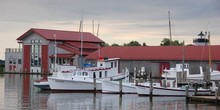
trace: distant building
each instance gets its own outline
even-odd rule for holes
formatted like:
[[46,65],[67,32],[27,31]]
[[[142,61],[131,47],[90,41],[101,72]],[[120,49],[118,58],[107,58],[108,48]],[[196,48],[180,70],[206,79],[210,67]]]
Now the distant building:
[[[119,47],[112,46],[108,46],[110,47],[105,47],[101,48],[100,53],[101,57],[110,57],[108,58],[116,57],[120,58],[119,65],[120,63],[120,70],[122,70],[126,68],[127,67],[132,74],[134,71],[134,67],[136,67],[138,71],[145,71],[145,73],[153,72],[153,76],[159,76],[165,68],[169,69],[170,67],[174,67],[178,63],[182,63],[183,59],[183,55],[184,55],[184,62],[189,64],[190,69],[190,73],[198,74],[199,72],[199,66],[202,65],[205,72],[207,69],[209,61],[209,47],[207,46],[154,46],[117,46]],[[214,46],[210,46],[211,51],[212,67],[212,68],[216,70],[220,70],[220,45],[212,45]],[[87,62],[94,63],[96,62],[94,60],[98,58],[96,54],[98,54],[98,51],[97,51],[90,54],[86,57],[87,61]],[[184,54],[183,54],[183,50],[185,51]]]
[[210,42],[208,38],[207,32],[206,31],[204,35],[202,31],[198,34],[199,38],[197,38],[193,39],[193,44],[196,46],[200,46],[209,45],[209,41]]
[[[29,30],[19,37],[17,39],[18,43],[23,46],[22,47],[22,48],[15,50],[17,49],[6,49],[5,56],[6,64],[5,68],[6,72],[8,71],[35,72],[48,72],[53,69],[54,69],[55,59],[56,58],[57,58],[56,63],[59,64],[73,65],[80,66],[78,62],[80,54],[81,55],[86,56],[91,53],[95,51],[99,48],[99,45],[104,42],[103,41],[91,33],[85,32],[64,31],[60,30],[38,29],[34,29],[34,28]],[[81,38],[83,39],[82,42],[83,43],[82,50],[82,54],[81,51]],[[57,45],[57,49],[55,49],[55,44]]]

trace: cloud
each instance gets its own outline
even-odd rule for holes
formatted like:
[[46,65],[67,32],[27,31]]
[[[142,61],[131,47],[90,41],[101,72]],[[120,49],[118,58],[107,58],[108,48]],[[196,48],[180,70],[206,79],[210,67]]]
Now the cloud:
[[[174,39],[188,41],[185,43],[191,43],[193,38],[197,37],[197,32],[210,30],[213,38],[213,44],[219,44],[220,40],[218,38],[220,35],[220,0],[169,0],[168,1],[160,0],[155,1],[149,0],[128,0],[124,1],[114,0],[52,0],[12,0],[14,1],[6,0],[0,0],[0,14],[1,12],[0,22],[1,38],[5,38],[0,41],[0,43],[5,45],[0,48],[0,58],[4,60],[4,49],[8,47],[17,47],[16,40],[11,40],[16,38],[28,30],[33,27],[66,30],[73,30],[78,31],[79,27],[79,22],[83,15],[84,19],[84,30],[87,31],[92,32],[92,20],[95,20],[95,29],[97,29],[97,24],[99,20],[101,22],[99,36],[108,43],[119,43],[123,44],[132,40],[137,40],[140,42],[145,42],[149,45],[159,45],[161,40],[169,35],[168,26],[168,11],[171,11],[172,34]],[[5,44],[7,41],[9,45]]]

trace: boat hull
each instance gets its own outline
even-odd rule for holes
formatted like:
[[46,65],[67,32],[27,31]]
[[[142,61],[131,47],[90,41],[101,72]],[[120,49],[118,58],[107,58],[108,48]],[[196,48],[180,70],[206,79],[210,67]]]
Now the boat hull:
[[[120,93],[120,85],[119,81],[102,81],[102,93]],[[135,84],[133,83],[126,83],[122,82],[122,93],[127,94],[136,94],[137,92],[135,86]]]
[[49,85],[48,81],[44,81],[46,82],[34,82],[33,86],[34,85],[36,87],[41,89],[42,90],[51,90],[50,86]]
[[[153,90],[152,95],[157,96],[186,96],[186,91],[185,89],[177,88],[173,88],[157,87],[153,87]],[[149,96],[150,94],[150,86],[144,86],[138,85],[137,87],[136,85],[137,92],[139,96]],[[202,90],[198,90],[198,93],[201,94],[210,94],[210,90],[200,89]],[[193,95],[195,94],[195,90],[193,89],[189,89],[188,94],[189,95]]]
[[[80,92],[78,91],[83,92],[94,92],[94,84],[92,80],[88,81],[82,81],[76,80],[66,79],[58,78],[54,78],[50,77],[52,78],[48,78],[48,80],[51,90],[58,91],[71,91]],[[96,89],[97,91],[101,91],[101,83],[100,81],[96,81]]]

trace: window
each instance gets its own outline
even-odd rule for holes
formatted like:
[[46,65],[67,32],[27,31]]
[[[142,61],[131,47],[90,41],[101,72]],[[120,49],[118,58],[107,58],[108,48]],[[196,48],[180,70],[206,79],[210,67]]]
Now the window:
[[18,59],[18,64],[21,64],[21,59]]
[[111,62],[111,68],[113,68],[113,62]]
[[108,71],[105,71],[105,77],[108,77]]
[[102,78],[102,72],[100,70],[99,74],[99,78]]
[[41,65],[41,49],[42,51],[41,46],[39,43],[42,41],[38,39],[32,39],[31,42],[32,46],[31,44],[31,66],[33,66],[40,67]]
[[117,61],[115,61],[115,69],[117,66]]

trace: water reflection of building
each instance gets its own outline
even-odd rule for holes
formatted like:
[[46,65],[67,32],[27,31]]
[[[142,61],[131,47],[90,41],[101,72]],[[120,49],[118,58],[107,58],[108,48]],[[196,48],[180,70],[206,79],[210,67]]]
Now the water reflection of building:
[[[80,33],[82,32],[66,31],[59,30],[39,29],[31,29],[19,37],[17,39],[18,43],[23,46],[21,47],[23,48],[15,49],[6,49],[5,55],[6,65],[5,70],[6,72],[11,71],[34,72],[47,72],[54,67],[53,66],[53,65],[55,61],[55,51],[57,50],[57,64],[67,64],[79,66],[78,61],[77,61],[79,57],[81,54],[81,36],[83,39],[83,51],[81,55],[86,56],[90,53],[96,51],[99,47],[99,45],[104,42],[103,41],[94,35],[90,33],[86,32]],[[56,41],[57,48],[56,50],[54,46]]]

